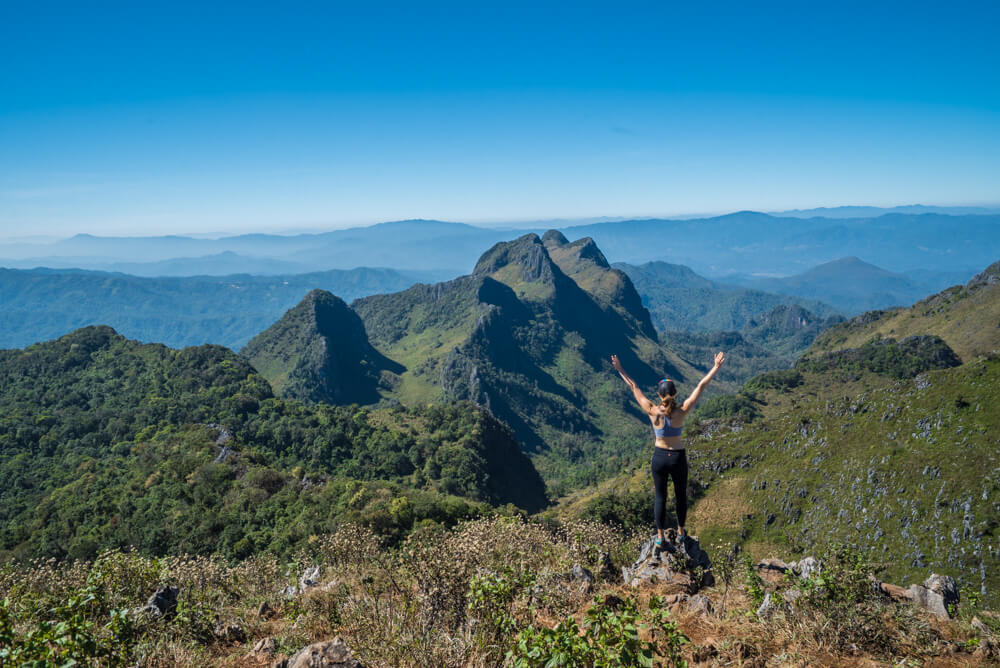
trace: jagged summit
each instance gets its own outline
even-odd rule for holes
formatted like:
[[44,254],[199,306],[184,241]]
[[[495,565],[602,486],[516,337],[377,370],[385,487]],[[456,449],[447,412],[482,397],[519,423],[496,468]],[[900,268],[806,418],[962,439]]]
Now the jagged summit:
[[361,319],[344,301],[324,290],[316,289],[307,294],[303,300],[273,325],[250,341],[241,353],[271,384],[277,394],[285,397],[339,404],[357,403],[362,404],[374,403],[380,399],[379,389],[384,385],[382,372],[401,373],[404,368],[381,354],[370,345]]
[[591,237],[584,237],[573,242],[569,242],[562,234],[554,230],[549,230],[541,240],[548,250],[553,259],[559,264],[561,260],[582,263],[589,263],[603,269],[610,269],[610,265],[603,253]]
[[[513,428],[524,448],[550,459],[538,464],[549,473],[565,475],[567,458],[584,459],[587,466],[599,467],[597,452],[611,436],[621,437],[622,428],[645,435],[646,424],[628,413],[631,405],[608,401],[608,393],[621,390],[610,368],[610,356],[617,353],[637,381],[651,388],[664,374],[688,382],[698,374],[691,365],[660,345],[640,298],[625,273],[609,267],[602,253],[590,238],[571,243],[556,231],[541,238],[534,233],[494,245],[482,255],[472,275],[433,285],[417,285],[400,293],[371,296],[351,304],[363,320],[372,344],[408,367],[391,394],[405,404],[439,398],[469,400],[487,408]],[[569,456],[555,445],[572,442]]]
[[554,229],[550,229],[542,236],[541,240],[547,247],[551,244],[558,245],[564,245],[569,243],[567,238],[559,231]]
[[585,237],[569,243],[562,234],[552,230],[543,237],[544,244],[550,256],[557,266],[594,300],[606,310],[616,314],[644,336],[656,340],[657,335],[649,313],[642,303],[642,299],[631,280],[623,271],[611,267],[603,253],[591,237]]

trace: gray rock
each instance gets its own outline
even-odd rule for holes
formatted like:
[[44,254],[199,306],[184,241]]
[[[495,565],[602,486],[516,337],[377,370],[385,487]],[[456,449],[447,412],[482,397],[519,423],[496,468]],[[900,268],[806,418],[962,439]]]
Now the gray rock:
[[315,643],[304,648],[291,657],[275,664],[274,668],[363,668],[362,664],[354,658],[348,646],[339,636],[332,640]]
[[155,618],[167,618],[172,616],[176,611],[179,588],[170,586],[165,586],[157,589],[144,606],[135,610],[139,614],[147,614]]
[[276,640],[272,637],[265,637],[258,641],[254,646],[251,653],[259,656],[272,657],[276,654],[277,650]]
[[594,575],[586,568],[576,563],[572,568],[569,577],[571,580],[579,582],[579,589],[581,593],[588,594],[592,591],[595,580]]
[[687,599],[687,606],[688,610],[702,614],[710,615],[713,611],[713,606],[711,600],[703,594],[697,594]]
[[242,643],[246,641],[246,635],[243,629],[239,624],[231,622],[226,624],[221,622],[216,624],[213,630],[213,635],[218,639],[225,642]]
[[807,579],[812,578],[813,576],[822,572],[823,566],[822,562],[809,555],[793,564],[793,570],[799,577]]
[[645,584],[666,585],[675,585],[692,594],[703,586],[709,586],[715,582],[711,574],[711,562],[696,538],[689,536],[682,536],[673,541],[666,541],[662,549],[656,549],[654,538],[645,543],[640,550],[639,557],[633,565],[622,569],[625,584],[635,587]]
[[299,591],[303,592],[307,589],[315,586],[319,584],[319,575],[320,571],[318,566],[314,566],[314,567],[306,569],[299,580]]
[[776,607],[771,599],[771,593],[767,592],[763,601],[756,611],[757,616],[762,619],[768,618],[774,611]]
[[609,554],[603,551],[598,553],[597,570],[597,576],[601,579],[609,582],[616,579],[616,573]]
[[958,604],[960,599],[957,586],[955,580],[949,576],[944,576],[932,573],[923,583],[924,587],[941,596],[943,603],[945,607]]
[[919,585],[913,584],[906,591],[906,597],[916,604],[930,612],[940,619],[946,620],[951,617],[944,603],[943,597],[935,592],[925,587]]

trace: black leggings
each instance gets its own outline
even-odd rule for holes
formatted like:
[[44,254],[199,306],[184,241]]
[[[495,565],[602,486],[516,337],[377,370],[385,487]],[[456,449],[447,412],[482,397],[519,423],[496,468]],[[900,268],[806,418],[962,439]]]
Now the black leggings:
[[685,450],[670,450],[654,446],[654,451],[651,466],[655,492],[654,505],[654,516],[657,529],[666,530],[666,520],[667,480],[669,476],[673,481],[676,500],[676,512],[678,525],[682,528],[685,524],[687,509],[687,489],[688,467]]

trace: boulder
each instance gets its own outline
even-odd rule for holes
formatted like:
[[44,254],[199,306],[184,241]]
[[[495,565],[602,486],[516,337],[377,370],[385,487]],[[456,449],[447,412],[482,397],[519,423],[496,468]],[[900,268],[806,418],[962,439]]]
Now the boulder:
[[682,536],[673,541],[666,541],[662,549],[656,548],[654,537],[640,548],[639,557],[633,565],[622,569],[625,584],[635,587],[643,585],[654,585],[678,588],[692,595],[702,587],[714,584],[714,579],[711,573],[711,562],[696,538],[689,536]]
[[795,574],[802,578],[811,578],[815,575],[821,573],[823,569],[823,563],[810,555],[797,562],[793,562],[789,564]]
[[615,580],[617,576],[616,572],[609,554],[603,551],[598,553],[597,568],[597,577],[605,581],[611,582]]
[[165,586],[157,589],[144,606],[135,610],[139,614],[144,614],[149,615],[154,618],[167,618],[172,616],[176,611],[179,588],[170,586]]
[[687,600],[687,609],[690,611],[706,615],[710,615],[713,611],[713,606],[711,600],[703,594],[698,594],[691,597]]
[[224,642],[241,643],[246,642],[246,635],[243,629],[239,624],[234,622],[226,623],[220,622],[213,627],[213,635],[218,639]]
[[950,614],[942,596],[936,592],[923,586],[913,584],[906,591],[907,598],[914,603],[927,610],[940,619],[946,620],[950,618]]
[[270,658],[276,654],[277,650],[277,645],[276,640],[272,637],[265,637],[258,641],[254,646],[251,653],[253,655]]
[[299,593],[303,592],[309,588],[319,585],[319,577],[320,571],[318,566],[314,566],[314,567],[306,569],[299,580]]
[[568,579],[579,583],[579,591],[583,594],[588,594],[592,591],[595,580],[594,575],[586,568],[578,564],[573,566]]
[[955,580],[949,576],[944,576],[932,573],[923,583],[923,586],[941,596],[945,607],[958,604],[960,599],[957,586]]
[[776,607],[771,598],[770,592],[767,592],[761,604],[756,611],[757,616],[762,619],[768,618],[774,611]]
[[282,661],[275,663],[274,668],[363,668],[362,664],[354,658],[348,646],[339,636],[331,640],[315,643],[302,649],[291,657]]

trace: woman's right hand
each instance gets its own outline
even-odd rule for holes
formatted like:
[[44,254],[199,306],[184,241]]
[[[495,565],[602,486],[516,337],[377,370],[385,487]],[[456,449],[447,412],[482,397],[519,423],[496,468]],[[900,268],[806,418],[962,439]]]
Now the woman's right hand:
[[714,366],[717,369],[721,367],[725,361],[725,354],[720,351],[715,356]]
[[611,362],[613,366],[617,371],[622,372],[623,370],[622,366],[618,357],[615,353],[611,357]]

